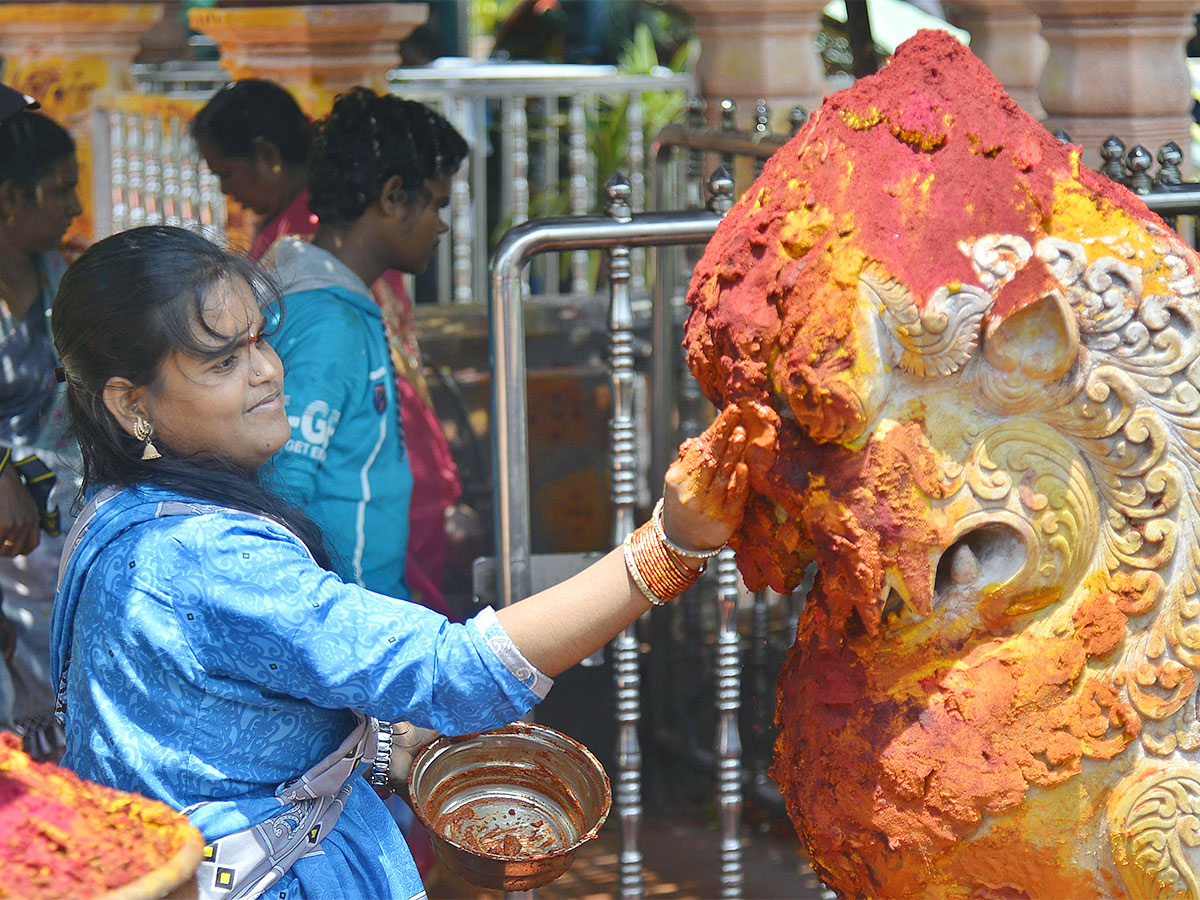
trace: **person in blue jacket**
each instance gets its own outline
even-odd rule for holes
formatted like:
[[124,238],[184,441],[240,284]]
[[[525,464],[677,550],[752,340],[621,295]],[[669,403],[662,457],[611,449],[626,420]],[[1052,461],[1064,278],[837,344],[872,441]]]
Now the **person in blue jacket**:
[[457,624],[420,605],[374,593],[336,575],[314,522],[261,484],[259,470],[294,434],[283,405],[285,371],[271,345],[266,312],[279,300],[258,268],[185,230],[153,225],[120,233],[96,243],[67,271],[53,307],[53,337],[64,367],[71,423],[83,453],[85,505],[67,538],[52,625],[52,665],[67,742],[64,764],[93,781],[155,797],[187,812],[209,842],[196,881],[202,898],[420,898],[425,894],[401,834],[361,770],[380,766],[376,735],[396,719],[447,733],[477,732],[514,720],[545,696],[555,675],[597,649],[651,607],[676,595],[739,524],[749,482],[745,454],[752,417],[733,405],[700,438],[686,444],[667,475],[661,515],[578,576],[520,602]]
[[337,98],[329,115],[317,125],[310,160],[310,208],[320,221],[310,244],[298,238],[281,238],[267,255],[285,294],[286,310],[273,341],[290,376],[285,401],[292,434],[268,476],[273,487],[295,505],[304,507],[322,530],[333,555],[335,570],[346,580],[392,596],[410,597],[406,566],[413,481],[397,397],[397,370],[392,359],[383,318],[369,288],[389,269],[418,274],[429,267],[440,235],[448,229],[439,214],[449,201],[451,179],[467,154],[467,143],[443,117],[422,104],[356,87]]

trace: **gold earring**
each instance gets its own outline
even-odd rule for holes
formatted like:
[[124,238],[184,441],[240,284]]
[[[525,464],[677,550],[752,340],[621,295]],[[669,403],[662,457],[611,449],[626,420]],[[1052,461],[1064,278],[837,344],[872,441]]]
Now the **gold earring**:
[[153,425],[139,416],[134,423],[133,433],[135,438],[145,444],[141,458],[147,461],[161,458],[161,454],[151,440],[154,430]]
[[279,174],[282,170],[281,164],[277,163],[272,165],[272,174]]

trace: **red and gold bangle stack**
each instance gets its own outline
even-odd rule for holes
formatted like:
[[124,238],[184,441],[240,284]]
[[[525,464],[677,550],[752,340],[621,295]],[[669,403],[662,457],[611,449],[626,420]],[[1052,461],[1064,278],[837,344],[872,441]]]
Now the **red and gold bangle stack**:
[[695,584],[704,570],[704,565],[695,570],[687,566],[678,554],[664,545],[657,535],[653,523],[647,522],[632,532],[625,540],[623,547],[626,566],[635,583],[651,603],[657,606],[663,605]]

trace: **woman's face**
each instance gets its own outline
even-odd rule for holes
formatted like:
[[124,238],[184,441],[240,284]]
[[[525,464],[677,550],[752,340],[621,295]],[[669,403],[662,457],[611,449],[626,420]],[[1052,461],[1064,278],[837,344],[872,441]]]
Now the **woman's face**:
[[441,218],[442,212],[449,204],[452,184],[449,177],[425,180],[424,184],[429,198],[405,203],[393,234],[392,268],[408,273],[421,274],[427,270],[434,257],[440,236],[449,230],[448,224]]
[[[258,468],[283,446],[291,434],[283,403],[283,367],[277,354],[260,336],[264,317],[248,284],[238,278],[217,285],[205,300],[204,313],[207,326],[223,336],[239,336],[235,348],[211,358],[174,350],[162,363],[156,383],[150,389],[147,406],[156,436],[181,455],[221,456],[248,471]],[[209,335],[197,326],[199,341],[215,350],[229,342]]]
[[222,192],[244,207],[263,217],[272,217],[283,211],[280,201],[278,183],[280,173],[272,171],[272,167],[258,156],[242,157],[225,155],[209,141],[201,139],[196,146],[211,172],[219,179]]
[[49,172],[36,183],[31,197],[25,202],[20,202],[12,212],[11,233],[18,236],[22,244],[32,252],[44,252],[57,248],[72,221],[82,210],[77,196],[78,168],[75,156],[71,154],[61,158],[51,166]]

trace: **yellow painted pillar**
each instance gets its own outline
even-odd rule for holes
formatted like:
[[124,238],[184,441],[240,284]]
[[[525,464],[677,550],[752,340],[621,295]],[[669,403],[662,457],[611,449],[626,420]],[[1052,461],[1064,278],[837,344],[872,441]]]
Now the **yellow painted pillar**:
[[0,6],[0,54],[4,59],[4,82],[40,100],[44,112],[66,127],[77,141],[80,172],[79,195],[83,211],[68,234],[93,239],[93,201],[91,113],[94,95],[103,90],[129,90],[134,86],[130,66],[139,49],[141,36],[161,18],[163,7],[157,3],[5,3]]
[[269,79],[288,87],[308,114],[319,117],[328,111],[336,94],[360,83],[381,91],[386,85],[386,72],[400,64],[398,43],[428,18],[428,8],[425,4],[343,3],[318,5],[280,5],[195,9],[189,13],[191,27],[212,37],[219,47],[222,64],[234,79],[253,77]]

